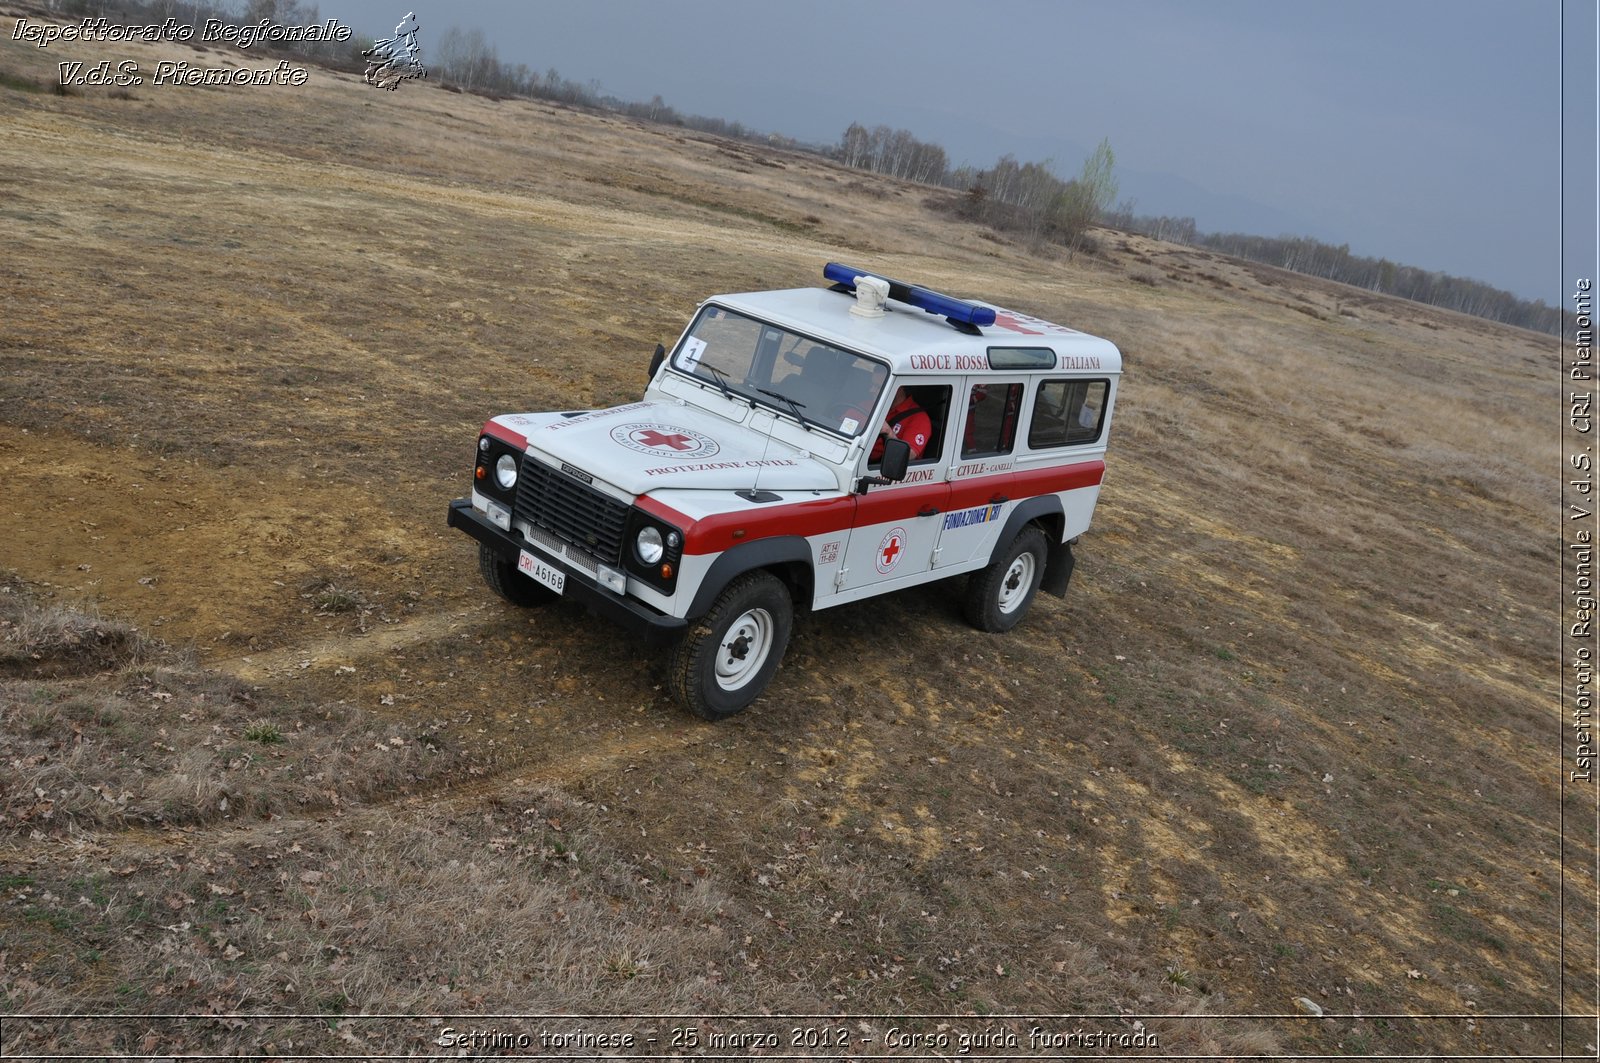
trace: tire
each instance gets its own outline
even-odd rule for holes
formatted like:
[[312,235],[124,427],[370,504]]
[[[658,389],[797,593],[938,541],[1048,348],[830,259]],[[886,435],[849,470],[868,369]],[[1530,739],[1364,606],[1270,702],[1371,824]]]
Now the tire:
[[1042,580],[1048,551],[1048,540],[1038,526],[1030,525],[1023,529],[1005,550],[988,566],[970,576],[964,612],[969,622],[978,629],[989,632],[1005,632],[1017,625],[1026,614]]
[[526,608],[546,603],[558,597],[554,592],[532,580],[518,571],[514,562],[506,560],[485,544],[479,543],[479,562],[480,572],[485,582],[500,598],[513,605]]
[[756,571],[739,576],[726,586],[705,616],[695,622],[674,649],[669,668],[669,684],[675,697],[691,712],[709,721],[722,720],[747,708],[764,691],[781,663],[792,630],[793,610],[790,594],[782,582],[766,571]]

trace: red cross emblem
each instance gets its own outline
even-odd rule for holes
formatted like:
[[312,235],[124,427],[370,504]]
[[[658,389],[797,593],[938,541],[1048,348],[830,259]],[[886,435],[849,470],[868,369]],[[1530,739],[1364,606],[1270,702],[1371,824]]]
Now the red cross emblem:
[[892,527],[881,540],[874,563],[878,573],[887,575],[893,570],[904,553],[905,547],[905,529],[901,527]]
[[652,429],[634,434],[634,438],[640,443],[654,447],[669,447],[677,451],[693,449],[697,444],[689,436],[678,433],[667,434]]
[[1002,328],[1015,332],[1027,335],[1041,335],[1042,333],[1027,327],[1016,317],[1008,313],[996,313],[995,324]]
[[887,545],[882,552],[883,563],[885,567],[892,567],[902,550],[901,543],[898,535],[890,539]]
[[720,447],[715,441],[692,429],[657,423],[632,423],[615,426],[610,432],[610,438],[620,445],[640,453],[659,457],[664,454],[686,457],[709,457],[718,453]]

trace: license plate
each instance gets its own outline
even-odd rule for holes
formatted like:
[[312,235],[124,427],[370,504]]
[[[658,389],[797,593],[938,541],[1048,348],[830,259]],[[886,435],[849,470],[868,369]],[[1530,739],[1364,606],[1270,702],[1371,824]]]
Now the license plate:
[[519,571],[559,594],[564,593],[565,573],[553,567],[526,550],[522,550],[519,555],[517,567]]

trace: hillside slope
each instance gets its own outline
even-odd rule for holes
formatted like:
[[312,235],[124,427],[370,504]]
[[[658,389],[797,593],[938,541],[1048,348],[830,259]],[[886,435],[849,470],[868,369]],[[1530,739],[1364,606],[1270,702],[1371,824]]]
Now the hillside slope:
[[[1559,1045],[1556,1012],[1582,1012],[1594,930],[1568,925],[1564,999],[1561,912],[1593,901],[1559,866],[1556,499],[1540,475],[1558,464],[1551,340],[1141,238],[1104,233],[1096,256],[1043,256],[927,208],[933,192],[793,155],[530,102],[488,100],[409,82],[391,94],[321,71],[303,89],[138,87],[129,99],[26,91],[90,48],[24,48],[0,22],[0,229],[0,527],[15,661],[0,684],[9,780],[1,803],[0,981],[10,1013],[573,1013],[946,1015],[957,1032],[1029,1028],[985,1015],[1080,1015],[1050,1025],[1154,1033],[1168,1053],[1536,1054]],[[493,602],[477,578],[472,543],[443,527],[446,501],[464,492],[477,425],[495,411],[602,406],[638,397],[650,353],[712,292],[815,284],[836,258],[1108,335],[1128,358],[1102,501],[1067,600],[1044,599],[1010,636],[983,636],[960,622],[958,587],[937,586],[802,619],[783,672],[753,711],[715,728],[687,719],[662,694],[662,663],[566,605],[523,614]],[[443,1020],[298,1026],[255,1018],[178,1027],[112,1019],[6,1024],[6,1052],[283,1045],[407,1053],[438,1037]],[[50,608],[84,604],[165,644],[106,642]],[[239,55],[127,44],[116,55],[221,64]],[[852,1051],[883,1044],[888,1019],[846,1026]],[[33,665],[83,651],[82,668]]]

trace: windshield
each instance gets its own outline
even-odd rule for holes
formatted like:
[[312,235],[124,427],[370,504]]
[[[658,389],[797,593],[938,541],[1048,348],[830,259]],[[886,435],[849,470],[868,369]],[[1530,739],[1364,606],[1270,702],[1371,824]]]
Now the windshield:
[[828,344],[718,306],[705,306],[673,355],[673,367],[749,401],[761,404],[850,437],[862,434],[888,375],[886,366]]

